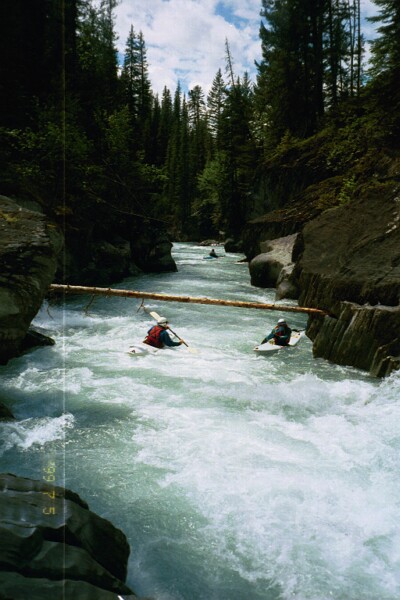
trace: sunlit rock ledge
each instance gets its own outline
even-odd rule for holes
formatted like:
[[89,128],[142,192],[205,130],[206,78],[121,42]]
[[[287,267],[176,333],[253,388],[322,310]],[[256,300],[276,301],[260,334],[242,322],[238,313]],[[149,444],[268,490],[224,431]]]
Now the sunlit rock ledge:
[[[138,597],[125,584],[128,557],[130,550],[125,535],[108,521],[90,511],[87,504],[74,492],[44,481],[38,481],[7,474],[0,474],[0,596],[12,600],[42,600],[46,598],[64,598],[68,600],[115,600],[119,598],[126,600],[134,600]],[[54,469],[50,463],[42,473],[51,481]]]

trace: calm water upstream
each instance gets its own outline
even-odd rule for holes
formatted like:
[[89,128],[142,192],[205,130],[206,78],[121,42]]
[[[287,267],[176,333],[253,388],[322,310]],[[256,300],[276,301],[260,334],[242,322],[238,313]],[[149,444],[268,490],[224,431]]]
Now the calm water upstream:
[[[40,479],[43,467],[52,459],[56,465],[56,482],[77,491],[91,508],[125,531],[131,547],[128,583],[139,594],[162,600],[394,600],[400,599],[400,376],[378,381],[361,372],[312,359],[311,343],[306,337],[297,348],[267,357],[258,357],[251,351],[281,316],[281,312],[148,301],[145,305],[168,318],[173,329],[198,351],[192,355],[185,346],[135,358],[126,353],[130,344],[141,340],[152,321],[139,307],[138,300],[98,297],[85,313],[90,298],[76,296],[61,304],[44,305],[34,323],[57,341],[55,346],[36,350],[0,368],[0,395],[7,397],[18,422],[1,424],[1,470]],[[127,279],[115,287],[193,296],[273,302],[274,292],[250,287],[247,265],[235,263],[242,256],[231,254],[218,260],[202,260],[209,251],[192,244],[176,244],[173,249],[179,272]],[[306,316],[285,313],[292,327],[305,327]]]

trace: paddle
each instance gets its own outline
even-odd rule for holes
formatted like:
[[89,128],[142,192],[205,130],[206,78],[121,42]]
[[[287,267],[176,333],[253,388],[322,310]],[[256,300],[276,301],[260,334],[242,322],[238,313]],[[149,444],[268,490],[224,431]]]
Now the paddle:
[[190,349],[187,343],[179,336],[168,326],[167,325],[167,329],[179,340],[187,347]]

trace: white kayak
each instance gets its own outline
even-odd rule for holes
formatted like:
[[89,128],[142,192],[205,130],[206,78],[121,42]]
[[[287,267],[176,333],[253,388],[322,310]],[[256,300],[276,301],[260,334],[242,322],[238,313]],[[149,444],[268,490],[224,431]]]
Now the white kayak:
[[275,343],[274,338],[265,343],[257,346],[254,349],[255,352],[259,354],[265,354],[271,352],[278,351],[287,348],[293,347],[297,345],[301,339],[305,335],[305,331],[293,331],[288,346],[281,346]]
[[[129,347],[128,353],[132,356],[142,356],[150,354],[155,354],[161,352],[175,351],[176,347],[171,347],[157,348],[143,343],[139,343]],[[188,349],[194,352],[191,348]]]
[[129,354],[133,356],[136,356],[148,354],[153,354],[157,353],[159,349],[143,343],[139,343],[129,347],[128,354]]

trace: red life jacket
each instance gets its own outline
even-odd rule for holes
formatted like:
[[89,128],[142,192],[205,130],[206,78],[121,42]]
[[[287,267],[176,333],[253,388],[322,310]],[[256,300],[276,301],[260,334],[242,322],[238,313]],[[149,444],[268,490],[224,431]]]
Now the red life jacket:
[[154,325],[149,331],[144,341],[144,343],[157,348],[163,348],[163,344],[160,339],[161,332],[164,331],[164,328],[157,325]]

